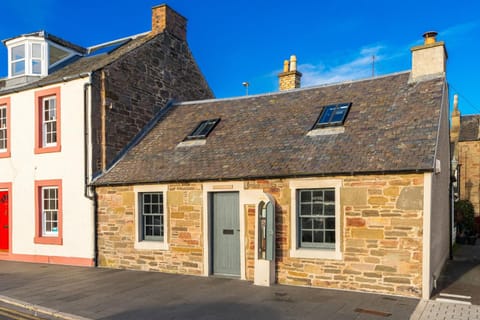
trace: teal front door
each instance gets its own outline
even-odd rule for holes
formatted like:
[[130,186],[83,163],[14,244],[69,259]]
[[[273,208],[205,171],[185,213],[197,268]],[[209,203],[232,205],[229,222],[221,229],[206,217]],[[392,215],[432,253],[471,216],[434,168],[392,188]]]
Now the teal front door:
[[211,243],[212,251],[212,273],[215,275],[222,275],[240,277],[240,234],[239,211],[239,196],[238,192],[219,192],[211,194],[211,203],[212,231]]

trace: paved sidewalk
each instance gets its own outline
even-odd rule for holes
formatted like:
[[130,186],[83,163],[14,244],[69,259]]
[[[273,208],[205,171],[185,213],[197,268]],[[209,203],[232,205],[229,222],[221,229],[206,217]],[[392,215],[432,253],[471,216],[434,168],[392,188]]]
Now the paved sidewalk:
[[443,302],[432,300],[423,300],[418,304],[417,308],[409,320],[480,320],[480,306],[474,305],[468,305],[456,303]]
[[454,259],[447,261],[441,275],[438,280],[438,288],[431,300],[420,302],[410,320],[480,320],[480,240],[475,246],[467,245],[456,245],[454,249]]
[[47,308],[51,313],[60,312],[64,318],[76,319],[73,315],[91,319],[261,319],[323,319],[334,320],[397,319],[402,320],[409,319],[420,300],[382,295],[277,285],[270,287],[253,286],[250,282],[230,279],[197,277],[157,273],[35,264],[0,261],[0,295],[5,299],[13,299],[17,303],[25,303],[34,308]]

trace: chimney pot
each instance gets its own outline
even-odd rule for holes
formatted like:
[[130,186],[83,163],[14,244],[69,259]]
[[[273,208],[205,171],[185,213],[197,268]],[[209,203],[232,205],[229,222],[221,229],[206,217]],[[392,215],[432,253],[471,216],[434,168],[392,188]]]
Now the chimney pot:
[[302,74],[297,71],[297,60],[295,55],[291,55],[290,60],[284,60],[283,68],[283,72],[278,75],[279,81],[279,87],[280,91],[289,90],[297,88],[300,88],[300,83]]
[[296,71],[297,69],[297,59],[295,55],[291,55],[290,60],[290,71]]
[[424,42],[425,45],[432,44],[436,42],[436,37],[438,34],[437,32],[433,31],[428,31],[423,34]]

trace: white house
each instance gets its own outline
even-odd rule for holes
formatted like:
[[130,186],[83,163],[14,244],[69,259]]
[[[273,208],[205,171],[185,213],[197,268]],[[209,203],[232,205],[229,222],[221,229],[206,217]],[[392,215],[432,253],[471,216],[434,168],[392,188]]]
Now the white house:
[[[0,260],[8,260],[93,266],[96,259],[94,197],[88,186],[93,176],[103,171],[119,152],[161,109],[170,99],[183,100],[211,98],[212,93],[186,45],[186,20],[166,5],[152,7],[152,31],[87,48],[76,45],[43,31],[18,36],[3,41],[8,51],[8,76],[0,81]],[[139,64],[144,71],[139,73]]]

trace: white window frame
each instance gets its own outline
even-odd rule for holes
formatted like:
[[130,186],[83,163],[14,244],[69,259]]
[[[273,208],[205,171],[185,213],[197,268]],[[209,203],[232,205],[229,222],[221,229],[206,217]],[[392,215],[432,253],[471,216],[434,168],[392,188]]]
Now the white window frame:
[[[291,205],[290,209],[291,223],[290,256],[294,258],[304,258],[325,259],[342,260],[341,244],[342,240],[341,223],[341,214],[340,191],[342,184],[342,180],[338,179],[297,179],[288,181],[291,193]],[[297,198],[299,189],[323,189],[327,188],[333,188],[335,191],[335,245],[334,249],[318,248],[317,247],[307,248],[298,246],[298,239],[299,221],[297,213],[298,202]]]
[[[41,98],[41,116],[42,122],[41,126],[42,136],[42,148],[49,147],[53,147],[57,145],[58,139],[58,134],[57,111],[58,113],[57,98],[55,94],[50,96],[46,96]],[[45,117],[45,102],[50,100],[49,108],[51,108],[51,102],[54,101],[55,110],[54,111],[54,119],[50,119],[46,120]],[[53,133],[53,130],[48,132],[47,128],[50,123],[55,123],[55,142],[47,142],[47,137],[49,133]],[[49,110],[49,115],[51,112]]]
[[4,139],[0,140],[0,143],[5,143],[4,147],[0,146],[0,152],[6,152],[8,149],[8,133],[9,135],[8,128],[8,120],[7,105],[0,105],[0,132],[4,131]]
[[[168,209],[167,202],[168,197],[167,196],[168,186],[164,185],[141,185],[137,186],[134,186],[135,208],[134,209],[135,233],[135,237],[134,248],[140,250],[169,250],[168,237],[169,233],[168,224],[169,217],[167,207]],[[164,224],[163,222],[164,233],[163,240],[142,240],[140,233],[142,225],[142,211],[141,206],[140,195],[144,193],[154,193],[159,192],[163,193],[163,214]]]
[[[42,44],[37,42],[33,42],[29,44],[29,47],[31,51],[30,70],[32,75],[42,75],[43,73],[44,65],[43,67],[44,56],[44,52]],[[34,45],[39,45],[40,47],[40,57],[34,57],[33,50]],[[34,66],[33,66],[35,61],[39,62],[40,66],[40,71],[39,73],[35,73],[34,70]]]
[[[10,41],[6,43],[8,50],[8,54],[9,68],[8,70],[9,78],[14,78],[24,76],[46,76],[48,73],[48,62],[46,58],[48,55],[48,48],[47,44],[43,38],[35,37],[21,37],[21,38]],[[13,60],[12,49],[18,46],[24,46],[24,58],[22,59]],[[24,73],[13,75],[13,64],[24,60]],[[33,44],[41,45],[40,52],[40,57],[33,57]],[[33,73],[33,61],[40,61],[40,66],[41,68],[40,73]]]
[[[59,190],[58,186],[45,186],[40,189],[41,195],[42,224],[41,237],[58,237],[59,223]],[[56,198],[52,198],[49,200],[56,200],[56,209],[45,209],[45,198],[44,191],[46,190],[56,190],[56,194],[57,194]],[[51,222],[56,222],[57,226],[56,231],[47,231],[47,211],[51,213],[56,213],[56,220],[50,219]]]

